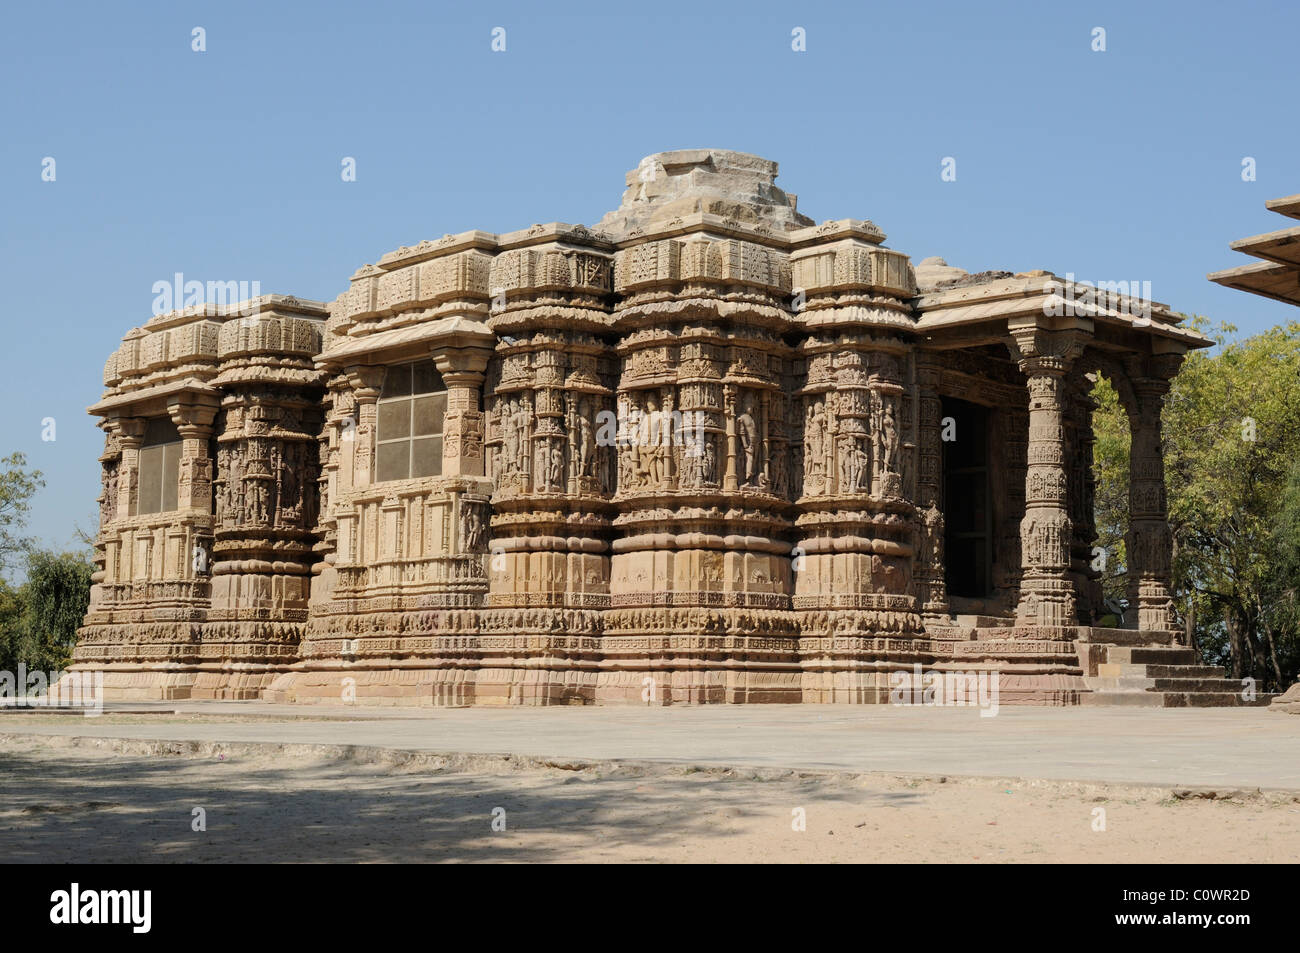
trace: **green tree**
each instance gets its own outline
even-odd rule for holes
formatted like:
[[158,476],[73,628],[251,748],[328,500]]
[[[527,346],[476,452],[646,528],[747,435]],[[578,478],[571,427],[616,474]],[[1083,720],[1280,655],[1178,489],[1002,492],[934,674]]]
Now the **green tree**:
[[23,659],[29,667],[45,670],[61,670],[69,663],[76,640],[76,634],[89,605],[91,577],[95,567],[86,553],[56,553],[38,550],[30,553],[27,562],[27,578],[23,588],[23,610],[22,625],[28,657]]
[[14,672],[19,661],[26,657],[26,637],[23,618],[25,603],[22,589],[13,587],[0,578],[0,671]]
[[17,535],[25,525],[33,496],[45,485],[41,471],[26,469],[27,461],[23,453],[15,452],[0,460],[0,571],[10,567],[15,557],[28,549],[31,543],[30,539]]
[[1102,548],[1106,555],[1100,581],[1106,599],[1119,604],[1125,598],[1127,562],[1125,540],[1129,524],[1128,488],[1129,484],[1130,428],[1126,412],[1120,404],[1118,393],[1108,379],[1099,376],[1091,395],[1098,405],[1094,415],[1094,473],[1096,481],[1094,501],[1094,512],[1097,534],[1096,545]]

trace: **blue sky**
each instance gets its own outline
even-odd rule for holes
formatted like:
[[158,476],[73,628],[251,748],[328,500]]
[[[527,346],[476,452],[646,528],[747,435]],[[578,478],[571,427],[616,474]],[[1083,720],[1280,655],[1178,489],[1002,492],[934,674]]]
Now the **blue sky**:
[[[1300,14],[1290,3],[796,3],[717,2],[318,3],[10,4],[0,41],[3,102],[0,172],[4,343],[0,453],[24,450],[49,484],[35,503],[29,530],[51,546],[68,546],[76,523],[93,532],[101,435],[83,409],[100,397],[102,363],[127,330],[147,320],[159,279],[259,281],[262,290],[331,301],[356,268],[403,244],[475,227],[500,232],[550,220],[591,223],[619,202],[624,173],[650,152],[709,145],[757,153],[780,162],[780,182],[812,218],[870,217],[915,261],[934,254],[968,270],[1045,268],[1093,280],[1150,280],[1153,298],[1253,332],[1295,317],[1293,308],[1209,284],[1205,273],[1249,261],[1226,247],[1230,240],[1285,226],[1262,202],[1300,191],[1293,50]],[[957,181],[939,179],[944,156],[957,159]],[[357,182],[340,179],[344,156],[357,159]],[[1245,155],[1257,161],[1257,182],[1240,179]],[[492,29],[506,28],[506,52],[491,51]],[[192,28],[205,28],[207,51],[191,51]],[[1092,52],[1092,29],[1105,28],[1107,52]],[[791,51],[793,28],[806,30],[807,52]],[[40,440],[44,417],[55,417],[57,440]],[[46,156],[56,159],[56,181],[40,179]]]

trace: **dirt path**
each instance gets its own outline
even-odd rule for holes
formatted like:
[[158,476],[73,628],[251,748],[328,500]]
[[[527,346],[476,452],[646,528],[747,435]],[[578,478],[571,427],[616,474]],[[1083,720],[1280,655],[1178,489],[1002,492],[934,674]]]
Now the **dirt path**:
[[[0,857],[9,862],[427,861],[728,862],[1295,862],[1300,859],[1300,796],[1240,794],[1227,799],[1176,797],[1167,789],[1020,781],[792,775],[757,781],[751,772],[603,767],[576,770],[516,766],[495,758],[461,759],[448,768],[411,768],[244,750],[230,755],[184,756],[123,754],[81,747],[53,747],[39,738],[0,742]],[[195,807],[205,812],[206,831],[192,831]],[[495,808],[504,808],[505,831],[492,831]],[[793,831],[801,808],[807,829]]]

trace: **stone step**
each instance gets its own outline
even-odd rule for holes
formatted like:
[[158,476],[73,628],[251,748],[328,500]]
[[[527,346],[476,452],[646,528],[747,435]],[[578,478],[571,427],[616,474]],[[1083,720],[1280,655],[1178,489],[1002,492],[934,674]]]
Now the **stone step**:
[[1088,640],[1093,643],[1103,643],[1118,646],[1169,646],[1173,641],[1174,633],[1102,627],[1091,627],[1088,631]]
[[1091,691],[1080,698],[1083,705],[1117,705],[1141,707],[1238,707],[1267,705],[1273,695],[1259,695],[1252,701],[1242,701],[1240,683],[1228,677],[1221,667],[1200,664],[1196,652],[1184,646],[1106,645],[1106,661],[1096,665],[1097,676],[1085,677],[1085,684]]
[[1207,678],[1180,677],[1162,677],[1150,679],[1153,683],[1152,690],[1164,692],[1218,693],[1227,693],[1240,692],[1240,684],[1221,677]]
[[1217,666],[1188,665],[1144,664],[1105,662],[1097,666],[1099,676],[1109,677],[1139,676],[1153,678],[1226,678],[1225,670]]
[[1164,707],[1164,696],[1160,693],[1141,691],[1093,691],[1080,696],[1080,706],[1154,707]]
[[1259,693],[1253,701],[1243,700],[1239,691],[1229,692],[1170,692],[1158,693],[1165,698],[1164,707],[1258,707],[1267,706],[1275,695]]
[[1199,663],[1196,654],[1192,649],[1184,647],[1142,647],[1115,646],[1107,648],[1107,663],[1182,665]]
[[1155,686],[1155,680],[1139,674],[1127,674],[1119,676],[1113,676],[1103,673],[1095,677],[1084,677],[1085,685],[1096,692],[1139,691],[1152,690]]
[[1261,707],[1270,704],[1274,694],[1259,694],[1254,701],[1244,701],[1238,692],[1172,692],[1150,691],[1094,691],[1080,695],[1080,704],[1084,706],[1151,707],[1176,708],[1187,707]]
[[[1193,665],[1179,665],[1149,664],[1137,666],[1129,664],[1119,666],[1125,669],[1141,669],[1148,678],[1206,678],[1227,679],[1226,671],[1221,666]],[[1122,674],[1137,674],[1137,672],[1126,671]]]

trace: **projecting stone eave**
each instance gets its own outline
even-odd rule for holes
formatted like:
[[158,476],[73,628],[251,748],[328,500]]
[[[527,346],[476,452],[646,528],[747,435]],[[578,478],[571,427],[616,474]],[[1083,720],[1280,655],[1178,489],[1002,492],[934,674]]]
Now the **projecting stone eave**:
[[1208,280],[1226,287],[1255,294],[1288,304],[1300,306],[1300,268],[1294,265],[1267,261],[1262,261],[1210,273],[1206,276]]
[[132,390],[119,391],[109,390],[100,401],[86,408],[88,414],[103,418],[112,416],[157,415],[164,413],[169,400],[183,396],[191,396],[214,406],[219,402],[222,391],[196,376],[179,379]]
[[1036,317],[1043,319],[1045,325],[1067,321],[1085,322],[1088,333],[1107,331],[1135,332],[1167,342],[1159,347],[1199,348],[1211,346],[1213,342],[1195,330],[1178,326],[1183,318],[1163,302],[1144,302],[1122,294],[1105,304],[1087,300],[1089,294],[1098,292],[1042,270],[976,284],[937,290],[917,297],[912,303],[919,316],[915,328],[938,343],[950,335],[956,345],[969,346],[972,331],[985,324],[990,340],[1003,336],[1007,321]]
[[1300,193],[1290,196],[1269,200],[1265,204],[1267,209],[1292,218],[1300,219]]
[[[1231,249],[1265,260],[1207,274],[1208,280],[1226,287],[1247,292],[1293,305],[1300,305],[1300,226],[1296,226],[1230,242]],[[1265,204],[1269,210],[1288,217],[1300,219],[1300,193],[1290,196],[1269,200]]]
[[317,354],[314,359],[317,369],[336,373],[352,366],[380,365],[410,357],[426,356],[435,347],[459,348],[466,347],[491,348],[498,338],[483,321],[463,315],[452,315],[435,321],[352,337],[334,337],[334,345]]
[[1231,249],[1254,257],[1288,265],[1300,265],[1300,226],[1293,226],[1288,228],[1237,240],[1230,243]]

